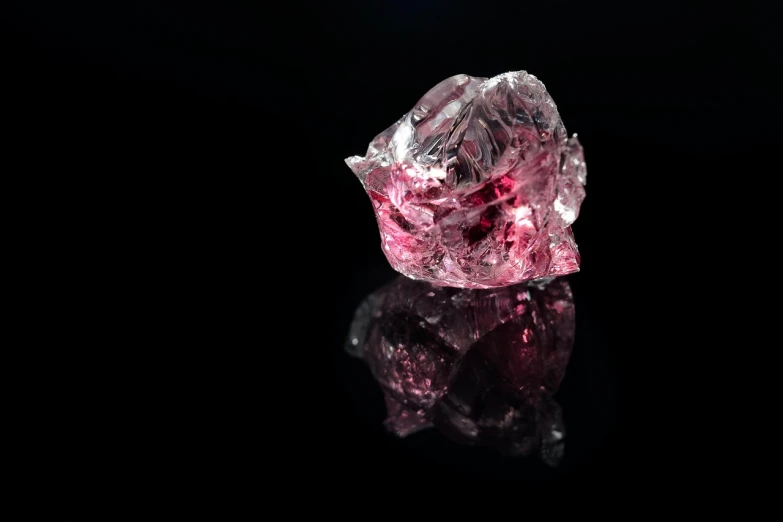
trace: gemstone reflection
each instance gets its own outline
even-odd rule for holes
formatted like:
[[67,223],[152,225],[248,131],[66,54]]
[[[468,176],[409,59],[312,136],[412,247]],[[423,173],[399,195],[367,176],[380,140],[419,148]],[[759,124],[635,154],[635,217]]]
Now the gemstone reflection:
[[364,360],[384,392],[387,409],[386,428],[401,438],[423,428],[434,427],[454,441],[491,446],[508,455],[539,454],[545,462],[556,466],[562,456],[564,431],[561,409],[552,397],[563,378],[574,342],[574,308],[571,290],[565,279],[557,279],[546,285],[521,284],[497,289],[475,290],[435,286],[429,283],[400,277],[366,298],[356,311],[346,346],[348,352]]

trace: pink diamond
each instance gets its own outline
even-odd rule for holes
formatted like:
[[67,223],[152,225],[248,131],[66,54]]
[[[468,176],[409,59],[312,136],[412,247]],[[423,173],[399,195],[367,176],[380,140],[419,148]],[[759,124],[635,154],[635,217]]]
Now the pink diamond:
[[570,226],[576,219],[585,193],[586,170],[581,147],[575,135],[569,140],[555,105],[542,83],[532,75],[523,71],[506,73],[490,79],[458,75],[441,82],[427,93],[412,110],[371,142],[365,157],[353,156],[346,160],[371,198],[380,230],[383,251],[394,269],[407,276],[445,286],[476,288],[498,287],[548,276],[562,275],[578,271],[580,259]]

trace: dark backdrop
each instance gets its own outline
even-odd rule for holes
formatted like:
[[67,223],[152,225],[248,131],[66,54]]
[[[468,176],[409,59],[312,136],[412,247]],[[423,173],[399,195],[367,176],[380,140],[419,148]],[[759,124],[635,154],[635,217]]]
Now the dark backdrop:
[[[779,65],[779,7],[769,4],[687,6],[681,3],[447,2],[246,3],[224,2],[24,2],[4,7],[7,57],[3,65],[14,147],[24,160],[17,168],[38,180],[34,189],[56,199],[58,193],[74,194],[50,228],[71,237],[59,258],[99,251],[82,269],[100,271],[111,265],[107,302],[124,301],[130,323],[104,338],[106,350],[132,340],[138,364],[153,377],[130,399],[150,406],[133,408],[132,431],[164,456],[156,464],[196,472],[225,467],[261,473],[347,474],[346,488],[366,475],[503,477],[606,476],[645,453],[642,432],[616,434],[617,413],[638,410],[636,399],[621,391],[617,362],[628,355],[653,359],[660,348],[661,282],[696,269],[688,254],[704,231],[705,192],[738,173],[753,172],[777,141],[769,114],[780,107],[767,76]],[[576,297],[577,345],[560,393],[569,432],[564,467],[554,472],[531,460],[503,459],[493,451],[458,446],[429,431],[400,442],[383,433],[381,396],[364,367],[341,352],[353,310],[361,298],[395,276],[382,255],[370,203],[342,158],[363,153],[370,139],[401,116],[435,83],[458,72],[485,77],[520,68],[539,76],[555,99],[569,133],[578,133],[588,162],[588,195],[574,229],[583,259],[582,272],[569,277]]]

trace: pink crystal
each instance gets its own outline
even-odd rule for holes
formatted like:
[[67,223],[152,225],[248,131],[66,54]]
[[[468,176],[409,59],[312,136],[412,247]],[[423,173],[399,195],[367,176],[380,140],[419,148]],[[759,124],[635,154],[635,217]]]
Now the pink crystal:
[[431,425],[458,442],[489,445],[509,454],[528,455],[538,450],[547,461],[554,461],[561,451],[564,428],[560,408],[552,398],[564,376],[573,345],[575,331],[573,297],[565,279],[558,279],[543,287],[526,283],[492,290],[474,290],[439,287],[423,282],[400,277],[371,295],[357,309],[347,343],[348,351],[366,362],[384,392],[387,409],[386,427],[400,438]]
[[582,149],[575,135],[569,140],[555,104],[542,83],[532,75],[523,71],[506,73],[490,79],[458,75],[443,81],[428,92],[412,110],[371,142],[365,157],[353,156],[346,160],[371,198],[380,230],[383,251],[394,269],[407,276],[445,286],[476,288],[498,287],[543,277],[568,274],[579,270],[580,259],[570,226],[576,219],[585,193],[586,171]]

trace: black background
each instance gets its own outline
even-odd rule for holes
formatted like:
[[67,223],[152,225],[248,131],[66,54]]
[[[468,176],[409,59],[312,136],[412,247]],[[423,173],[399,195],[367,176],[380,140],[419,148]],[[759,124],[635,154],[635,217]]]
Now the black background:
[[[31,189],[55,198],[58,192],[73,194],[51,228],[69,238],[59,260],[96,252],[81,269],[108,271],[106,303],[124,300],[128,322],[107,339],[106,348],[129,343],[145,355],[135,361],[151,378],[133,381],[146,407],[133,407],[132,434],[164,455],[155,465],[199,472],[219,468],[329,475],[332,471],[405,477],[602,477],[612,475],[623,457],[632,461],[640,439],[616,436],[617,411],[633,411],[635,401],[621,391],[616,365],[626,354],[654,354],[656,330],[636,324],[660,303],[659,282],[692,271],[691,249],[713,245],[706,216],[716,210],[707,193],[731,176],[757,173],[779,142],[771,115],[781,107],[769,79],[780,64],[777,3],[689,6],[680,3],[450,2],[423,1],[296,4],[213,2],[27,2],[6,6],[4,75],[13,148],[37,185]],[[577,344],[559,399],[565,410],[568,434],[564,467],[555,472],[534,461],[502,458],[493,451],[459,446],[426,431],[401,442],[383,433],[381,395],[362,364],[343,355],[342,346],[355,307],[364,296],[395,276],[382,255],[369,201],[342,159],[364,152],[369,141],[408,110],[432,85],[458,72],[483,77],[521,68],[539,77],[555,99],[569,133],[577,133],[585,149],[588,171],[587,199],[574,229],[583,260],[581,273],[569,277],[576,297]]]

